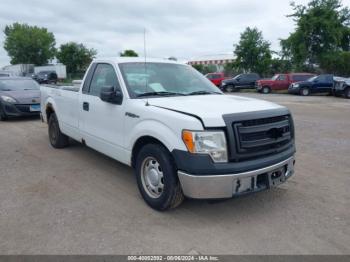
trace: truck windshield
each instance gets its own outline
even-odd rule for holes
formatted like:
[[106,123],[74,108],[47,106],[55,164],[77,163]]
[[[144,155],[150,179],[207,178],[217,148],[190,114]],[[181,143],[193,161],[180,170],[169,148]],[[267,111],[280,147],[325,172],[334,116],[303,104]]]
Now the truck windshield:
[[39,90],[39,86],[34,80],[28,79],[23,80],[21,79],[8,79],[6,80],[0,80],[0,91],[14,91],[33,90]]
[[129,93],[132,98],[151,96],[172,96],[195,95],[217,94],[221,94],[223,93],[202,75],[191,67],[186,65],[166,63],[147,63],[145,68],[145,64],[141,62],[130,63],[120,63],[119,66],[126,84]]

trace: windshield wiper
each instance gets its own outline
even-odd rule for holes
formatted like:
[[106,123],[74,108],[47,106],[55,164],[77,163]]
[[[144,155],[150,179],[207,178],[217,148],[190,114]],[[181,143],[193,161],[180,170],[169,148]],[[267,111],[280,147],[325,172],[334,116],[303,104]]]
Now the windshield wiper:
[[152,96],[167,96],[178,95],[182,96],[186,95],[182,93],[172,92],[162,91],[158,91],[160,92],[148,92],[141,94],[137,95],[137,97]]
[[187,95],[200,95],[215,94],[221,94],[223,93],[212,91],[207,91],[201,90],[203,91],[197,91],[186,94]]

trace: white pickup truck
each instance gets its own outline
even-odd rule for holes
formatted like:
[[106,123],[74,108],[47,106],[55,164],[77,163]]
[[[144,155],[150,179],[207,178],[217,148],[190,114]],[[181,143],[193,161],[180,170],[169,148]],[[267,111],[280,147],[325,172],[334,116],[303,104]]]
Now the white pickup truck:
[[167,60],[148,59],[146,64],[142,58],[113,58],[93,61],[87,71],[80,88],[41,86],[41,109],[43,121],[48,122],[49,140],[54,148],[63,148],[69,144],[69,138],[76,140],[135,169],[138,187],[143,198],[153,209],[164,210],[178,206],[185,197],[201,199],[222,199],[268,189],[284,182],[294,173],[295,155],[294,129],[292,117],[287,108],[265,101],[224,94],[208,80],[190,66]]

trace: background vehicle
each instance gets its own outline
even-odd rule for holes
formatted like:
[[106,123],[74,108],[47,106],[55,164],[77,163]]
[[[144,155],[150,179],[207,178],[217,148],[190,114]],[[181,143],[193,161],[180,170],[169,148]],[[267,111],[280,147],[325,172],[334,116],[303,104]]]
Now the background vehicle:
[[52,71],[56,73],[58,79],[66,79],[67,77],[66,66],[63,64],[59,63],[57,64],[48,65],[42,66],[38,66],[34,67],[34,73],[37,74],[43,71]]
[[30,73],[32,74],[34,71],[34,64],[16,64],[12,65],[8,65],[2,68],[7,71],[12,72],[11,76],[15,77],[18,76],[25,76]]
[[0,78],[0,120],[5,120],[9,117],[18,116],[25,116],[40,115],[40,92],[39,85],[35,81],[30,78],[18,77],[11,77],[7,78],[3,77],[5,78]]
[[55,71],[42,71],[37,74],[34,75],[33,78],[35,80],[40,84],[56,84],[58,80],[58,79],[57,75]]
[[246,88],[255,88],[255,85],[256,81],[260,79],[259,75],[255,73],[250,73],[246,74],[240,74],[231,79],[223,80],[220,88],[224,91],[231,92]]
[[224,76],[224,73],[209,73],[204,76],[207,77],[212,83],[218,87],[220,87],[223,80],[227,79],[228,78]]
[[263,79],[256,81],[256,88],[258,92],[261,92],[266,94],[271,92],[272,91],[288,90],[289,87],[291,83],[297,82],[304,81],[314,76],[314,74],[304,73],[293,73],[289,74],[277,74],[273,77],[270,79]]
[[0,77],[10,77],[14,76],[13,72],[5,70],[0,70]]
[[334,80],[334,84],[332,89],[334,96],[346,96],[344,97],[350,99],[350,78],[337,78],[337,76]]
[[330,74],[323,74],[321,75],[312,77],[309,79],[305,81],[298,82],[292,83],[289,87],[288,92],[292,94],[299,94],[305,96],[307,96],[313,93],[327,93],[331,94],[332,93],[332,89],[334,82],[333,78],[334,76]]
[[167,60],[148,59],[146,65],[143,58],[112,58],[114,59],[93,60],[78,91],[73,87],[41,86],[41,109],[43,120],[47,122],[50,142],[53,147],[62,148],[68,145],[68,136],[92,148],[134,168],[138,187],[143,198],[153,209],[164,210],[179,205],[185,196],[193,198],[230,198],[238,195],[261,191],[285,182],[294,173],[294,155],[295,151],[294,130],[292,116],[287,108],[268,102],[247,98],[224,95],[197,71],[190,66]]

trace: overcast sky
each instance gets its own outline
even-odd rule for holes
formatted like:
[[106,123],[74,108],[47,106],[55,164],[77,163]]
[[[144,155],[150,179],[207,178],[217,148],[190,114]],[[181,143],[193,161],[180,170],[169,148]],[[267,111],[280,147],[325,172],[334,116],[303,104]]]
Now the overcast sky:
[[[0,0],[0,23],[2,32],[6,24],[17,22],[45,27],[55,35],[57,46],[68,41],[80,42],[91,48],[95,48],[98,52],[98,56],[117,56],[123,49],[133,49],[143,56],[143,29],[146,28],[147,36],[147,56],[162,57],[174,56],[183,59],[187,59],[209,55],[232,53],[233,49],[233,44],[238,42],[240,34],[247,26],[256,27],[263,31],[263,35],[272,45],[272,49],[279,51],[279,38],[286,38],[295,26],[291,18],[285,17],[292,12],[289,0],[217,0],[213,1],[195,0],[89,0],[83,1],[63,0],[21,0]],[[0,32],[0,67],[9,64],[9,59],[3,47],[4,33]],[[296,3],[307,3],[309,0],[296,0]],[[350,6],[350,0],[343,0],[344,5]]]

